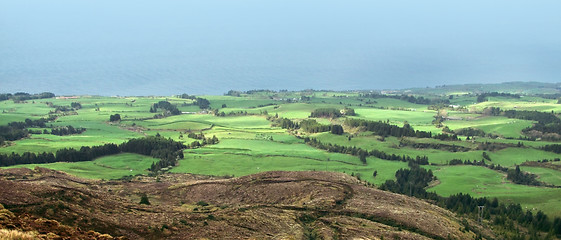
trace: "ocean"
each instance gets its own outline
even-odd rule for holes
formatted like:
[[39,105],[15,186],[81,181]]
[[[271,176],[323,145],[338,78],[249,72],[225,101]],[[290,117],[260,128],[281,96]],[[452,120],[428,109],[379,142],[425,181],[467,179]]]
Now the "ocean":
[[32,93],[47,91],[60,95],[88,94],[108,96],[194,94],[222,94],[230,90],[270,89],[275,90],[327,89],[331,90],[390,89],[468,83],[495,83],[513,81],[559,82],[561,78],[561,24],[556,10],[561,8],[559,1],[544,1],[537,4],[525,1],[472,1],[466,3],[403,1],[388,2],[359,0],[344,1],[248,0],[163,1],[55,0],[26,0],[10,1],[0,1],[0,92],[22,91]]

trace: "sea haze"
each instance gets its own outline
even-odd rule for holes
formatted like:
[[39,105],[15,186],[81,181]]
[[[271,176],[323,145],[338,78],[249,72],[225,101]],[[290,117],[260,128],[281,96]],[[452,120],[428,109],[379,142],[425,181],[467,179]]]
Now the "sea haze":
[[130,95],[221,94],[231,89],[243,90],[256,89],[331,89],[335,90],[403,88],[468,83],[494,83],[512,81],[561,82],[561,34],[560,1],[481,0],[467,1],[388,1],[354,0],[349,1],[313,0],[306,1],[288,0],[207,0],[193,1],[165,0],[161,1],[131,0],[51,0],[0,1],[0,92],[36,92],[49,91],[59,94]]

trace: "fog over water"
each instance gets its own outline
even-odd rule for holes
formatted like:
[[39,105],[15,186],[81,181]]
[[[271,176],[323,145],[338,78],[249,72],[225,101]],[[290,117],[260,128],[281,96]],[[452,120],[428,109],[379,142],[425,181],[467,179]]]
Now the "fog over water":
[[561,82],[561,1],[478,0],[466,1],[384,1],[362,0],[337,1],[327,0],[202,0],[198,1],[96,0],[1,0],[0,5],[0,92],[26,91],[31,93],[49,91],[59,94],[131,95],[221,94],[231,89],[243,90],[258,89],[331,89],[335,90],[403,88],[468,83],[492,83],[515,81]]

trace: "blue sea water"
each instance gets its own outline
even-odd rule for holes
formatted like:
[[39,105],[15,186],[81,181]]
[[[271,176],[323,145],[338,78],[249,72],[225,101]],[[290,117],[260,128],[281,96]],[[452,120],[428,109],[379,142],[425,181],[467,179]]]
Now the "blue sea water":
[[31,93],[49,91],[59,94],[131,95],[222,94],[229,90],[272,89],[331,89],[335,90],[404,88],[467,83],[494,83],[512,81],[561,82],[561,19],[558,14],[561,5],[560,1],[470,1],[461,3],[453,1],[389,1],[353,0],[348,1],[318,0],[236,0],[165,0],[159,1],[133,0],[51,0],[0,0],[0,92],[26,91]]

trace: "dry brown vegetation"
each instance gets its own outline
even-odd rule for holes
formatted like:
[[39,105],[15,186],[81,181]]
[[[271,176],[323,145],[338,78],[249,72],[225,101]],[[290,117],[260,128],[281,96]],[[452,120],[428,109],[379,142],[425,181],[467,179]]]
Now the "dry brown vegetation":
[[[367,187],[355,178],[341,173],[321,172],[269,172],[231,179],[213,179],[209,177],[181,174],[167,174],[156,177],[137,177],[129,181],[97,181],[80,179],[60,172],[39,168],[34,170],[22,169],[0,170],[0,203],[10,210],[8,215],[0,215],[0,219],[11,219],[11,226],[5,224],[1,227],[24,231],[35,231],[40,237],[49,234],[82,234],[80,238],[99,239],[120,236],[130,239],[295,239],[379,239],[471,239],[476,237],[472,231],[465,231],[460,218],[448,211],[420,200]],[[470,226],[477,229],[487,236],[494,236],[471,221]],[[140,197],[146,193],[151,205],[139,204]]]

